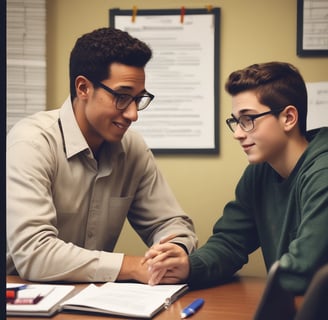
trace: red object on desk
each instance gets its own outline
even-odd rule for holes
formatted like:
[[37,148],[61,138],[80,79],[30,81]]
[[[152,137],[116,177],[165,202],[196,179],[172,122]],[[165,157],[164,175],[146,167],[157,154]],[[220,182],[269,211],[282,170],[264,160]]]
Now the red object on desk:
[[26,288],[26,285],[24,284],[20,284],[12,286],[6,288],[6,299],[8,303],[8,300],[12,300],[17,298],[18,291],[22,290],[22,289]]
[[16,304],[22,304],[26,305],[37,304],[43,297],[41,296],[37,296],[39,297],[31,298],[24,298],[8,299],[7,297],[7,303]]
[[7,289],[6,292],[6,300],[13,299],[17,298],[16,297],[16,292],[15,290],[11,290]]

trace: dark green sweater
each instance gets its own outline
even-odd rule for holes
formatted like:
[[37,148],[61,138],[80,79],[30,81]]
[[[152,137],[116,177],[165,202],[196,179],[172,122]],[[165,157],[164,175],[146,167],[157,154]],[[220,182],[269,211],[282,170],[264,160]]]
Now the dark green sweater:
[[235,200],[230,202],[225,206],[223,215],[214,226],[212,235],[208,240],[206,244],[190,255],[190,264],[191,268],[188,282],[192,288],[216,285],[228,279],[248,261],[248,255],[259,247],[261,247],[267,271],[276,260],[280,260],[282,270],[281,281],[284,287],[297,294],[304,293],[314,273],[319,267],[328,262],[328,128],[322,128],[318,133],[318,130],[309,133],[309,145],[289,177],[284,180],[266,163],[253,165],[247,167],[236,188]]

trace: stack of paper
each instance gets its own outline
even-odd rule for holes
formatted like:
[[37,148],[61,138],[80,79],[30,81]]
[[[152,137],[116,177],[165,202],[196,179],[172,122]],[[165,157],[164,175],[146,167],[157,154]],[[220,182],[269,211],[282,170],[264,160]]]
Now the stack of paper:
[[11,0],[7,2],[7,130],[20,119],[28,115],[45,109],[46,101],[46,4],[45,0]]
[[[61,285],[39,284],[28,285],[23,289],[19,291],[20,298],[29,297],[37,292],[37,294],[42,296],[42,298],[34,303],[27,302],[25,303],[17,303],[7,302],[6,307],[7,315],[30,316],[42,316],[46,317],[51,316],[56,313],[60,311],[60,303],[65,298],[72,292],[75,287],[72,285]],[[8,285],[12,286],[16,284],[6,284],[8,289]]]

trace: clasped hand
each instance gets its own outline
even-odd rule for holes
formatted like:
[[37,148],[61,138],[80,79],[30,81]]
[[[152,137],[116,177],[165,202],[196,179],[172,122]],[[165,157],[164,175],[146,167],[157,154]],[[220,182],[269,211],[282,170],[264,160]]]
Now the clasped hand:
[[165,284],[171,284],[184,282],[187,278],[189,273],[189,261],[188,256],[184,250],[184,249],[174,243],[166,242],[164,243],[160,242],[154,245],[146,252],[143,260],[142,261],[143,264],[147,264],[149,273],[149,278],[148,285]]

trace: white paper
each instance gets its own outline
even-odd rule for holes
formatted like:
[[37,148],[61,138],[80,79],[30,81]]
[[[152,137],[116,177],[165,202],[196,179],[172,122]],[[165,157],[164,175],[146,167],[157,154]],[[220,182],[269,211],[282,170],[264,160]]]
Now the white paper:
[[143,284],[133,283],[115,283],[109,282],[100,287],[92,284],[87,287],[79,293],[66,301],[62,304],[64,308],[71,309],[81,310],[88,310],[89,307],[94,311],[99,310],[104,313],[138,317],[151,317],[153,314],[162,309],[167,300],[171,298],[176,293],[187,285],[163,285],[151,286]]
[[328,1],[324,0],[304,0],[304,11],[303,40],[303,49],[308,50],[327,50],[328,48]]
[[309,130],[321,127],[328,126],[328,82],[315,82],[313,83],[306,83],[307,88],[308,92],[308,107],[307,126],[307,130]]
[[48,292],[48,294],[39,302],[35,304],[14,304],[6,303],[6,310],[8,315],[12,314],[15,315],[19,314],[24,315],[49,315],[60,309],[58,303],[70,293],[74,289],[74,285],[66,285],[36,284],[34,285],[28,285],[27,288],[33,289],[37,290],[41,292]]
[[146,89],[155,95],[155,99],[146,110],[139,112],[139,120],[132,126],[141,133],[151,148],[160,149],[210,149],[215,147],[215,104],[214,97],[218,88],[214,88],[214,76],[219,71],[214,69],[214,56],[215,34],[214,15],[202,14],[198,15],[188,14],[184,18],[184,24],[180,23],[180,15],[138,15],[133,23],[130,16],[115,15],[115,28],[127,31],[135,37],[147,43],[153,49],[153,57],[146,68]]

